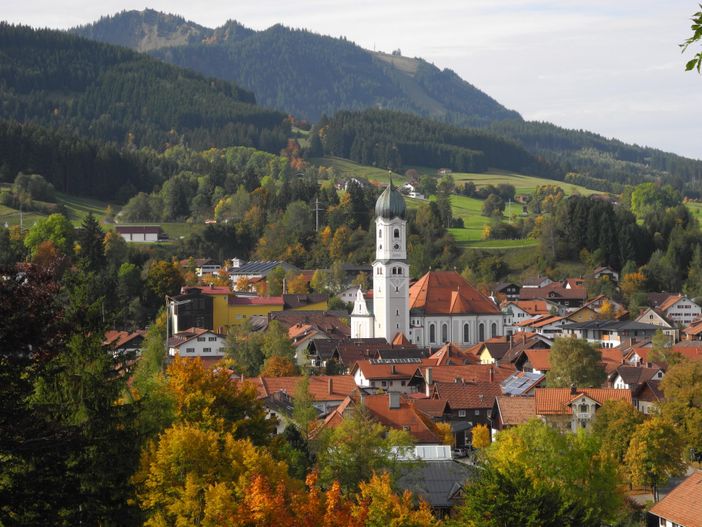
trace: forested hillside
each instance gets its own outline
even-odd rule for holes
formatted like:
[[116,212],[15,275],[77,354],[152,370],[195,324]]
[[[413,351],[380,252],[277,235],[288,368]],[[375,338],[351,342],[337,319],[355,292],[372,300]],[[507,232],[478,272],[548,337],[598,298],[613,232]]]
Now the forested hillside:
[[570,181],[603,191],[620,192],[625,184],[664,180],[691,197],[702,197],[702,162],[655,149],[630,145],[585,131],[561,128],[549,123],[523,121],[517,112],[507,109],[448,69],[441,70],[421,59],[368,51],[346,40],[322,36],[301,30],[292,30],[278,25],[257,33],[236,22],[229,22],[213,31],[176,16],[146,10],[123,12],[74,30],[78,34],[106,42],[117,43],[148,52],[164,60],[222,79],[234,81],[255,92],[259,103],[314,121],[342,110],[360,110],[371,108],[400,110],[458,126],[488,127],[491,133],[517,142],[533,154],[548,161],[555,169],[554,173]]
[[310,150],[313,156],[323,154],[344,157],[363,164],[396,170],[407,166],[418,165],[437,168],[442,167],[464,172],[481,172],[491,167],[557,177],[556,172],[515,143],[481,130],[459,128],[403,113],[384,110],[367,110],[363,112],[339,112],[332,119],[320,121],[312,138]]
[[183,143],[196,148],[224,145],[244,145],[277,152],[286,145],[289,129],[283,114],[256,106],[253,94],[225,81],[204,78],[199,74],[172,66],[126,49],[93,42],[57,31],[37,30],[2,23],[0,29],[0,118],[61,128],[79,135],[120,144],[161,148],[165,145]]
[[146,10],[141,12],[131,11],[104,18],[93,24],[72,30],[78,35],[143,51],[176,65],[189,68],[209,76],[232,81],[254,92],[260,104],[292,113],[298,117],[316,121],[324,114],[330,115],[341,109],[362,109],[373,107],[401,110],[460,124],[483,124],[502,119],[521,119],[518,113],[505,108],[487,95],[449,70],[441,70],[421,59],[413,59],[370,52],[345,39],[332,38],[303,30],[295,30],[278,25],[257,33],[231,20],[213,31],[178,17]]

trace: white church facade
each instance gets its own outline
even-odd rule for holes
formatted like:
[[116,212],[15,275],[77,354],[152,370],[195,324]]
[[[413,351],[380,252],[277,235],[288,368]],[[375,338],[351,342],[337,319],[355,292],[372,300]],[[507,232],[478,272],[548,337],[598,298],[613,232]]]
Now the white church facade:
[[470,345],[504,334],[504,317],[497,305],[489,298],[475,289],[459,274],[454,271],[431,271],[409,287],[409,266],[407,262],[405,203],[401,194],[391,183],[379,197],[375,206],[376,222],[376,259],[373,263],[373,289],[368,299],[360,289],[357,293],[351,318],[351,338],[384,338],[390,343],[400,334],[404,335],[409,341],[421,347],[439,346],[449,341],[461,345]]

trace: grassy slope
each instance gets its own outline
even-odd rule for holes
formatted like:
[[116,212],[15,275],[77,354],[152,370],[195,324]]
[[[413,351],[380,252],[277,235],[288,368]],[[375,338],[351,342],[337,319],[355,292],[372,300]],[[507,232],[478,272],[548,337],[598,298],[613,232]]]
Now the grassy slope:
[[[106,230],[111,230],[113,225],[104,223],[104,215],[107,203],[95,199],[75,196],[56,192],[56,202],[65,206],[69,218],[75,226],[79,226],[85,217],[91,212],[100,220]],[[182,237],[187,237],[192,234],[202,232],[206,226],[201,224],[177,223],[155,223],[152,225],[160,225],[172,240],[176,240]],[[19,211],[0,204],[0,225],[18,225],[20,221]],[[24,212],[23,217],[24,228],[29,228],[39,219],[46,217],[45,214],[34,212]],[[116,213],[120,207],[113,207]],[[147,223],[140,223],[140,225],[150,225]]]
[[[488,219],[481,216],[482,200],[453,194],[451,200],[453,215],[464,220],[464,229],[454,228],[449,230],[459,244],[465,248],[510,249],[524,247],[533,247],[538,243],[534,240],[481,240],[482,230]],[[497,185],[501,183],[510,184],[515,187],[517,194],[531,194],[539,185],[555,184],[561,186],[568,195],[576,193],[583,195],[589,195],[596,192],[584,187],[552,180],[497,170],[493,170],[488,173],[452,173],[454,180],[459,187],[466,181],[473,181],[478,188],[490,184]],[[313,164],[334,168],[337,174],[342,177],[362,177],[382,184],[389,182],[389,173],[385,170],[363,165],[342,158],[329,157],[312,159]],[[435,169],[421,167],[414,167],[419,174],[437,175]],[[402,175],[392,173],[393,182],[400,185],[408,179]],[[417,208],[422,201],[406,198],[409,207]],[[512,204],[512,214],[518,214],[520,205]]]

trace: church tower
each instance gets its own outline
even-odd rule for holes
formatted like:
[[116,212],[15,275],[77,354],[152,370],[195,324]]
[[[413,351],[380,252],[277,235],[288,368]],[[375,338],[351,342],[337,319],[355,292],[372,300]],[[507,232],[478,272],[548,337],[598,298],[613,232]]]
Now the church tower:
[[403,197],[391,182],[377,200],[375,208],[376,222],[376,258],[373,264],[373,295],[374,337],[384,338],[390,343],[399,331],[409,338],[409,266],[407,262],[407,253],[406,240],[407,236],[405,215],[406,207]]

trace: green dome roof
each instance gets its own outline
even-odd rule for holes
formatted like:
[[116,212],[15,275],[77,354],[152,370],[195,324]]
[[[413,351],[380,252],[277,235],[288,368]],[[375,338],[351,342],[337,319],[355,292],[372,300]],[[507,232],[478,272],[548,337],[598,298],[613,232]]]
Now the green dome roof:
[[397,217],[404,219],[405,217],[406,207],[404,199],[401,193],[393,186],[392,181],[379,197],[376,203],[375,210],[376,217],[381,217],[387,219],[391,219]]

